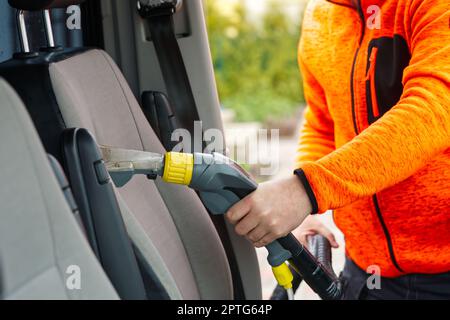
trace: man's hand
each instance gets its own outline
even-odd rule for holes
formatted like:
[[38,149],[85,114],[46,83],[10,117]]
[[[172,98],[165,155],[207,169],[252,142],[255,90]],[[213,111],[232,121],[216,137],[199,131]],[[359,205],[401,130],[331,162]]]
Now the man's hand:
[[307,241],[307,237],[312,236],[319,234],[327,238],[333,248],[338,248],[339,246],[333,233],[321,222],[314,216],[308,216],[304,221],[297,229],[292,232],[297,239],[305,246],[308,245]]
[[257,247],[262,247],[281,237],[285,236],[300,225],[303,221],[312,211],[312,207],[310,201],[302,184],[296,176],[282,180],[264,183],[259,186],[257,190],[233,206],[227,213],[227,217],[230,222],[235,225],[235,229],[238,234],[246,237]]

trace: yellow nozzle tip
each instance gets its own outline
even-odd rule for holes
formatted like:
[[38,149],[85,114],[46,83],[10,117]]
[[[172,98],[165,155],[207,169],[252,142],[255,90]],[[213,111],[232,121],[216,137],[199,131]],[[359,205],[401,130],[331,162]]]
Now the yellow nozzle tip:
[[170,152],[165,155],[165,161],[163,177],[162,177],[165,182],[169,183],[185,185],[189,185],[192,179],[193,170],[194,164],[194,158],[193,154]]
[[273,267],[272,268],[273,273],[279,285],[286,289],[287,290],[291,288],[292,288],[292,286],[293,276],[291,271],[286,263],[284,263],[279,266]]

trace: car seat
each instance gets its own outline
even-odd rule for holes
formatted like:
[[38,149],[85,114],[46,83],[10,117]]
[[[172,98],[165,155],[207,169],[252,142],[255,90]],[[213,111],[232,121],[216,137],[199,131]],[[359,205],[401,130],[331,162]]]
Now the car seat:
[[[71,211],[29,116],[18,96],[4,80],[0,78],[0,164],[0,178],[2,182],[0,186],[0,299],[118,299],[117,294],[97,261]],[[71,283],[70,277],[75,275],[76,270],[80,271],[80,287],[67,285]]]

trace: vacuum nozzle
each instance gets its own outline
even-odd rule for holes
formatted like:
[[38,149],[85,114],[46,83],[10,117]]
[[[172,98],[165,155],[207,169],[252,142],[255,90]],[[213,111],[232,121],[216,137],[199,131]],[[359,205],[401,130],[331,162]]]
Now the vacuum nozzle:
[[157,176],[162,176],[164,169],[164,155],[142,151],[122,149],[105,146],[100,146],[100,147],[105,165],[112,179],[117,187],[121,187],[128,183],[135,174],[143,174],[152,179],[156,179]]
[[192,154],[169,152],[164,155],[160,154],[143,151],[131,150],[116,148],[105,146],[99,146],[107,169],[112,179],[117,187],[121,187],[127,184],[135,174],[146,175],[153,180],[160,176],[165,182],[174,184],[189,185],[193,177],[194,165],[194,155]]

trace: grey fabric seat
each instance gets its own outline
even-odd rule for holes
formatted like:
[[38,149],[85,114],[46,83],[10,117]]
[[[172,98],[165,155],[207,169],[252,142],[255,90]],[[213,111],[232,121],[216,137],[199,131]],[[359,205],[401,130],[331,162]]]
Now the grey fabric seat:
[[[76,222],[53,173],[46,155],[32,123],[20,99],[4,80],[0,79],[0,164],[0,222],[0,297],[4,299],[118,299],[117,295],[96,259]],[[81,289],[70,289],[66,284],[71,274],[70,266],[78,267],[81,272]]]
[[[124,218],[130,237],[152,267],[172,299],[233,299],[231,275],[227,258],[219,237],[205,209],[195,193],[184,187],[164,184],[158,181],[155,183],[143,177],[134,177],[130,183],[117,191]],[[100,50],[90,50],[50,64],[49,71],[52,87],[66,126],[87,128],[95,137],[98,143],[117,147],[163,153],[164,149],[145,117],[123,76],[117,66],[105,52]]]

